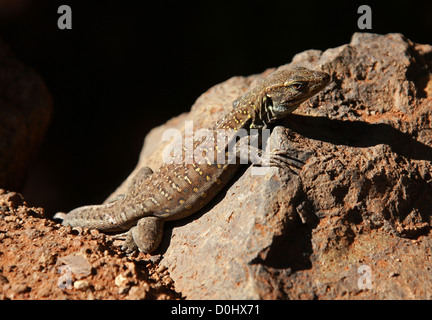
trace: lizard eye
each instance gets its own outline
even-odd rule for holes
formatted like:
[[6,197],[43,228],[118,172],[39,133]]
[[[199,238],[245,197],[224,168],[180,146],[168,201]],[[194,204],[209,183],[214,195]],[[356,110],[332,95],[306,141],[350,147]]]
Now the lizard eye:
[[292,84],[292,87],[297,90],[300,90],[302,88],[303,84],[304,83],[298,82],[296,82]]

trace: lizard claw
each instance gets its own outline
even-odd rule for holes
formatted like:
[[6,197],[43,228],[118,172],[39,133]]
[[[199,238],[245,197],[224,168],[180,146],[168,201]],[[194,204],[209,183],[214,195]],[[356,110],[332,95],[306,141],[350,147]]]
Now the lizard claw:
[[138,248],[138,247],[134,241],[132,235],[130,231],[127,235],[125,240],[121,248],[121,250],[125,251],[127,253],[131,253],[137,250]]
[[288,166],[292,166],[297,168],[300,169],[304,166],[305,162],[304,162],[299,159],[289,156],[286,151],[282,150],[274,150],[270,155],[270,164],[272,165],[285,167]]
[[302,168],[305,163],[299,159],[290,156],[283,150],[274,150],[263,159],[262,167],[263,166],[277,167],[285,170],[289,170],[293,171],[297,173]]
[[66,218],[67,214],[68,213],[61,212],[57,212],[53,217],[54,220],[62,220],[62,221]]

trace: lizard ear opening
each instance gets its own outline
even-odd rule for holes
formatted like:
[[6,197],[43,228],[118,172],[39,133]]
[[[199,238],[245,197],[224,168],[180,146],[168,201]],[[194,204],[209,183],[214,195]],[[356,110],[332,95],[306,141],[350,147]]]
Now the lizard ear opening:
[[264,94],[262,98],[262,104],[260,108],[259,109],[260,117],[262,121],[265,124],[266,128],[271,122],[273,117],[273,102],[272,98],[271,98],[265,94]]
[[267,109],[272,107],[273,105],[273,101],[269,96],[265,95],[264,95],[262,100],[263,104],[263,106]]

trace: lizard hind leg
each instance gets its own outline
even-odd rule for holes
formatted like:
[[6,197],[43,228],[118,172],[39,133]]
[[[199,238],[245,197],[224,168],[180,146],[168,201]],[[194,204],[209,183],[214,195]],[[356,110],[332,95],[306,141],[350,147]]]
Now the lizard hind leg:
[[139,183],[140,183],[149,177],[153,174],[153,170],[149,167],[145,166],[145,167],[140,168],[130,179],[127,183],[126,193],[116,194],[118,195],[112,195],[106,199],[104,203],[107,204],[123,200],[126,196],[126,195],[131,193],[139,187]]
[[140,183],[141,183],[148,178],[153,174],[153,170],[149,167],[147,166],[143,166],[145,167],[140,168],[137,172],[132,178],[128,185],[128,191],[126,192],[130,193],[131,192],[138,187]]
[[156,249],[159,245],[162,239],[163,231],[164,220],[160,218],[153,216],[142,217],[138,222],[137,225],[131,228],[127,234],[126,239],[121,249],[124,250],[128,253],[132,252],[138,249],[142,252],[146,253],[150,253]]

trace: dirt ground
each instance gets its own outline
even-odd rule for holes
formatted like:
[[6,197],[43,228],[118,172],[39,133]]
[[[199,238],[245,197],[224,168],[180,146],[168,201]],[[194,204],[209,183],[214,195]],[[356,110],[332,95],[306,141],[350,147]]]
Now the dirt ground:
[[181,294],[175,291],[173,282],[166,270],[157,263],[158,257],[137,253],[128,256],[120,250],[117,241],[95,230],[70,229],[45,217],[43,208],[28,207],[21,194],[0,189],[0,299],[143,299],[168,300],[182,298]]

